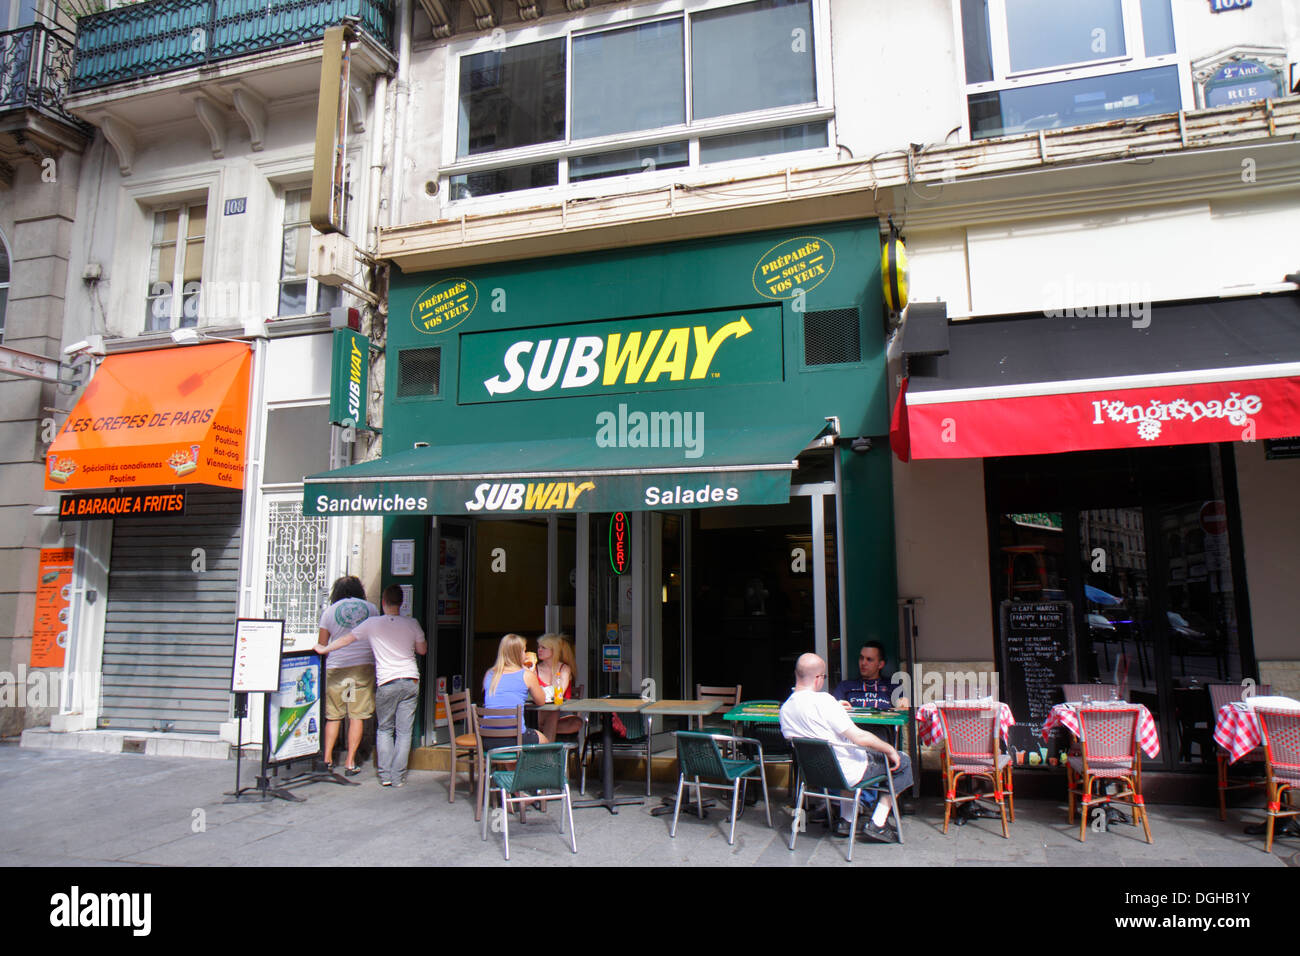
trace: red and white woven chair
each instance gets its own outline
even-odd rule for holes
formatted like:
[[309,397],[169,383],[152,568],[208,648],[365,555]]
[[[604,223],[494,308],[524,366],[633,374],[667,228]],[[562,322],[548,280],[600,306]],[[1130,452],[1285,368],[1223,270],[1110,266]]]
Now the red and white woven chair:
[[[1260,723],[1264,746],[1268,800],[1267,805],[1266,852],[1271,852],[1275,821],[1280,817],[1292,817],[1300,815],[1300,808],[1293,802],[1293,797],[1300,785],[1300,711],[1256,707],[1255,714]],[[1289,809],[1282,809],[1284,795]]]
[[[1221,747],[1216,746],[1217,781],[1220,821],[1226,821],[1226,794],[1228,790],[1261,788],[1265,786],[1265,781],[1261,776],[1247,777],[1236,775],[1230,778],[1229,769],[1233,764],[1228,752]],[[1242,684],[1208,684],[1207,688],[1210,694],[1212,711],[1216,716],[1224,705],[1242,701]],[[1236,763],[1248,766],[1253,765],[1256,769],[1264,762],[1263,748],[1259,747],[1239,759]],[[1269,696],[1272,692],[1270,684],[1256,685],[1255,693],[1261,696]]]
[[[1082,730],[1080,755],[1069,757],[1067,761],[1068,811],[1070,824],[1074,822],[1076,799],[1081,803],[1080,841],[1085,842],[1091,808],[1119,802],[1132,807],[1135,822],[1141,820],[1148,844],[1152,842],[1141,786],[1141,757],[1136,733],[1140,710],[1137,706],[1086,706],[1078,709]],[[1123,789],[1114,794],[1093,794],[1093,784],[1117,780]]]
[[1008,839],[1008,807],[1012,822],[1014,818],[1010,757],[1000,752],[999,716],[998,703],[992,702],[986,705],[942,703],[936,707],[943,728],[944,742],[941,761],[944,778],[945,804],[944,831],[946,835],[953,811],[959,804],[989,798],[991,794],[975,792],[969,795],[957,796],[957,783],[962,777],[987,779],[994,785],[991,796],[1001,815],[1002,835]]

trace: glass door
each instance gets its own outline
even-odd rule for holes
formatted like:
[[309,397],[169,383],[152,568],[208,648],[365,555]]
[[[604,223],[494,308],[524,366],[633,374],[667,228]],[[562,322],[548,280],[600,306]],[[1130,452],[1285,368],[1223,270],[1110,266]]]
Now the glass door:
[[1215,446],[1177,446],[1166,448],[988,460],[986,472],[994,547],[991,557],[995,601],[1068,601],[1074,608],[1077,679],[1117,684],[1121,697],[1146,706],[1157,720],[1162,752],[1150,765],[1167,768],[1207,769],[1214,765],[1213,718],[1207,684],[1237,682],[1254,671],[1253,653],[1238,619],[1241,557],[1234,518],[1236,494],[1230,452]]

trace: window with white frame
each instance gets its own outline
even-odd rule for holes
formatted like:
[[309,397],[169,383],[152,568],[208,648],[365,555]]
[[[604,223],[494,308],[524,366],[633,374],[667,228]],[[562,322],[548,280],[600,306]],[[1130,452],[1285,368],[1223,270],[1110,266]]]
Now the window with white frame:
[[454,150],[444,168],[452,200],[829,146],[829,83],[819,85],[815,30],[819,4],[813,0],[712,0],[680,12],[629,23],[622,19],[559,26],[559,35],[501,46],[499,41],[479,41],[454,58],[456,77]]
[[198,325],[207,223],[207,204],[206,200],[165,208],[154,208],[152,215],[152,228],[145,324],[145,331],[165,331],[180,327],[194,327]]
[[[281,243],[281,262],[278,284],[279,290],[277,315],[282,316],[297,315],[328,310],[341,304],[341,293],[338,288],[321,284],[308,275],[309,250],[313,232],[310,222],[311,188],[286,189],[284,196],[284,210]],[[346,201],[343,226],[346,228]]]
[[1178,111],[1183,105],[1183,79],[1175,41],[1170,0],[960,0],[959,11],[964,53],[967,104],[971,137],[975,139]]

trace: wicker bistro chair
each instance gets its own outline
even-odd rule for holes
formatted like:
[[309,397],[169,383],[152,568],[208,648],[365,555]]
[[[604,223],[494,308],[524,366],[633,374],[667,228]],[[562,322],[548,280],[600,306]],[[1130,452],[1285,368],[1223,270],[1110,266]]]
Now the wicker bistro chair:
[[[803,810],[804,799],[808,796],[819,797],[825,801],[828,825],[832,819],[829,802],[834,801],[841,805],[851,800],[850,834],[847,840],[846,861],[851,862],[856,835],[860,791],[867,790],[889,794],[893,802],[892,810],[900,844],[904,843],[897,797],[891,773],[886,769],[883,773],[866,776],[855,784],[847,783],[833,749],[826,740],[798,737],[789,739],[800,768],[800,777],[794,809],[794,822],[791,828],[789,848],[793,852]],[[850,797],[841,795],[845,790],[852,791]]]
[[[1235,765],[1231,763],[1229,752],[1216,745],[1217,783],[1220,821],[1226,821],[1226,792],[1230,790],[1262,788],[1266,786],[1265,776],[1230,775],[1230,767],[1237,766],[1255,771],[1263,769],[1265,760],[1262,745],[1243,756]],[[1212,716],[1216,718],[1220,709],[1227,704],[1242,701],[1242,684],[1207,684],[1210,696]],[[1272,694],[1271,684],[1256,685],[1255,692],[1261,696],[1268,696]]]
[[[474,791],[475,772],[477,764],[478,739],[474,732],[474,711],[468,691],[441,694],[448,727],[449,738],[446,746],[449,752],[449,802],[454,802],[459,776],[458,770],[462,763],[468,763],[468,782],[471,795]],[[465,728],[464,733],[457,733],[460,726]],[[442,749],[443,745],[438,745],[433,749]]]
[[[1300,711],[1257,707],[1254,712],[1261,726],[1266,761],[1267,801],[1266,852],[1271,852],[1275,821],[1280,817],[1294,817],[1300,814],[1293,798],[1300,785]],[[1289,809],[1282,809],[1282,799],[1285,795]]]
[[[653,728],[653,718],[639,713],[625,713],[615,714],[605,713],[600,715],[601,720],[611,720],[617,716],[618,722],[614,724],[613,753],[636,753],[644,759],[646,768],[645,796],[652,796],[651,777],[652,772],[651,755],[651,744]],[[595,754],[602,746],[603,738],[601,726],[589,729],[585,728],[580,761],[580,793],[585,795],[587,753]],[[612,695],[613,698],[638,699],[638,694]]]
[[[732,794],[730,825],[728,844],[734,846],[734,832],[743,781],[757,777],[762,784],[764,805],[768,826],[772,826],[770,804],[763,765],[762,745],[755,739],[727,735],[682,731],[676,733],[679,777],[670,836],[675,837],[684,787],[695,786],[698,815],[703,818],[703,789],[731,790]],[[758,751],[757,759],[727,759],[722,756],[720,742],[735,748],[743,744],[755,746]]]
[[957,796],[957,783],[964,777],[971,779],[981,778],[989,780],[993,786],[992,795],[1001,817],[1003,838],[1009,838],[1008,813],[1014,822],[1014,808],[1010,755],[1001,754],[998,705],[952,704],[946,703],[938,706],[938,715],[945,735],[941,759],[945,796],[944,831],[946,835],[954,809],[961,804],[990,798],[988,794],[975,791],[968,795]]
[[[571,795],[567,775],[567,761],[573,744],[535,744],[496,748],[488,752],[486,762],[490,788],[485,795],[482,810],[482,839],[487,840],[488,803],[493,789],[500,795],[505,860],[509,860],[509,819],[511,806],[559,800],[563,801],[565,813],[560,821],[561,835],[564,831],[566,817],[572,853],[577,853],[576,836],[573,823]],[[513,768],[496,770],[492,766],[499,761],[513,762]]]
[[[1082,730],[1080,756],[1069,756],[1067,763],[1068,817],[1070,824],[1074,822],[1076,798],[1081,802],[1080,842],[1085,842],[1091,808],[1110,803],[1126,804],[1132,808],[1135,823],[1140,818],[1148,845],[1153,842],[1141,789],[1141,759],[1136,736],[1139,708],[1135,706],[1088,706],[1078,709]],[[1106,781],[1117,781],[1128,787],[1115,794],[1092,794],[1093,784]]]
[[521,705],[516,708],[494,708],[474,707],[474,731],[476,739],[476,758],[475,763],[478,788],[475,806],[475,820],[480,821],[486,802],[487,780],[487,755],[490,750],[507,746],[521,747],[524,724],[523,709]]

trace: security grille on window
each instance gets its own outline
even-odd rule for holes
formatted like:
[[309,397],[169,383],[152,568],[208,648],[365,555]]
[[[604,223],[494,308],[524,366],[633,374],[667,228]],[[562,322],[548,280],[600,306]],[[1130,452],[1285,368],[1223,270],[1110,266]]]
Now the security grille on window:
[[571,30],[567,35],[460,55],[455,158],[449,162],[449,196],[458,199],[828,146],[829,104],[819,97],[813,0],[752,0],[740,3],[713,0],[708,9],[672,14],[634,24]]
[[861,362],[859,313],[857,309],[838,309],[804,313],[804,365],[815,366]]
[[440,386],[440,370],[441,348],[435,347],[402,350],[399,354],[398,385],[398,397],[425,397],[438,395]]
[[[309,302],[313,307],[310,311],[323,312],[341,304],[341,293],[338,288],[319,284],[307,274],[310,244],[313,232],[309,213],[311,189],[291,189],[285,192],[278,312],[280,316],[307,314]],[[346,230],[346,201],[344,202],[344,226]]]
[[[154,211],[145,324],[146,331],[164,331],[179,327],[198,326],[206,229],[206,202]],[[178,289],[182,291],[179,296],[173,293]]]
[[960,9],[971,138],[981,138],[1177,111],[1183,107],[1185,77],[1176,50],[1170,0],[961,0]]

